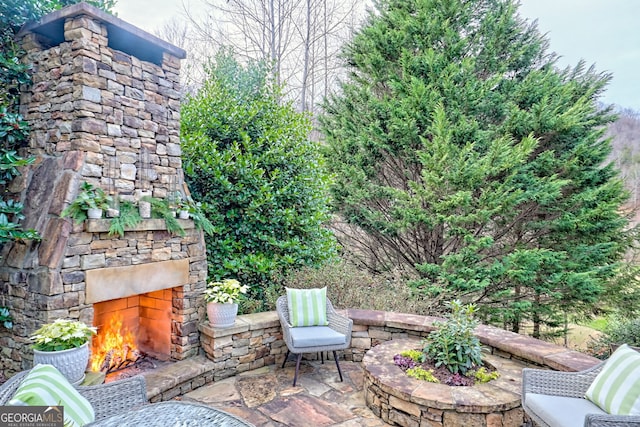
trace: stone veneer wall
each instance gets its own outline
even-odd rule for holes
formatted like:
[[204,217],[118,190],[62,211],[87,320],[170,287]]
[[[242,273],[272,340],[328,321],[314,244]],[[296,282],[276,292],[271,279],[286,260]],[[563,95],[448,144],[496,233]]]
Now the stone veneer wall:
[[[235,374],[274,363],[281,364],[287,349],[282,337],[282,332],[276,311],[238,316],[234,326],[227,328],[213,328],[207,323],[200,323],[202,347],[207,357],[214,362],[214,375],[216,379],[226,378]],[[560,371],[577,371],[586,369],[600,362],[594,357],[550,343],[487,325],[481,325],[476,328],[476,334],[481,342],[492,354],[507,359],[515,359],[534,366],[541,366]],[[379,344],[390,340],[425,336],[434,329],[434,322],[443,319],[429,316],[367,310],[350,309],[338,311],[354,321],[350,348],[337,352],[344,359],[361,363],[366,351]]]
[[[14,320],[13,331],[0,330],[0,370],[10,373],[31,367],[32,354],[28,338],[40,324],[62,317],[73,318],[92,323],[93,305],[86,300],[86,271],[140,265],[167,260],[189,259],[187,281],[172,287],[172,358],[179,359],[198,354],[199,344],[197,325],[205,316],[202,295],[206,282],[206,260],[203,234],[189,221],[184,221],[187,233],[183,238],[167,233],[164,221],[149,220],[126,232],[123,238],[107,235],[108,225],[88,221],[80,225],[58,215],[75,197],[83,180],[116,192],[123,198],[133,200],[143,178],[153,197],[164,198],[183,175],[179,135],[180,105],[179,70],[183,51],[85,3],[80,3],[50,14],[25,30],[21,43],[27,52],[24,62],[32,65],[33,85],[22,93],[21,110],[31,129],[29,145],[22,154],[36,156],[36,162],[5,189],[25,202],[25,228],[35,228],[43,237],[42,242],[19,242],[5,245],[0,256],[0,303],[9,307]],[[140,60],[136,56],[111,48],[111,41],[124,36],[134,38],[129,45],[139,51],[155,52],[161,60],[157,63]]]
[[217,380],[227,378],[246,371],[277,363],[281,363],[287,349],[282,337],[282,333],[279,321],[275,312],[267,312],[238,316],[234,326],[226,328],[213,328],[207,323],[202,323],[198,326],[201,333],[201,345],[206,355],[213,363],[213,379]]

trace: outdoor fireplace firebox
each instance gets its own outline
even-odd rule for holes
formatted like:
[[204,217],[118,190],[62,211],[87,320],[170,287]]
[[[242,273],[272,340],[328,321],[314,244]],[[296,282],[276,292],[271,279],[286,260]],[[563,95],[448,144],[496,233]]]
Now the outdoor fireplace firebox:
[[50,14],[22,29],[20,42],[26,53],[24,62],[31,65],[33,84],[21,96],[21,110],[31,129],[29,144],[24,155],[37,158],[6,190],[25,203],[23,227],[36,229],[42,236],[41,242],[17,242],[5,245],[0,256],[0,303],[9,307],[15,326],[10,331],[0,327],[1,369],[8,374],[32,367],[32,354],[28,337],[42,324],[58,318],[73,318],[98,326],[101,331],[120,321],[127,331],[115,333],[133,337],[125,348],[166,359],[181,360],[198,354],[200,344],[197,324],[204,319],[203,293],[206,283],[206,259],[204,237],[191,220],[178,220],[186,233],[177,236],[168,231],[163,219],[145,219],[121,235],[109,233],[111,219],[90,220],[79,223],[60,217],[62,210],[75,198],[82,183],[88,182],[105,190],[113,197],[133,201],[143,192],[157,199],[168,200],[175,190],[184,191],[179,129],[181,91],[179,82],[180,62],[185,56],[184,51],[86,3],[79,3]]
[[119,370],[137,362],[143,356],[149,355],[157,359],[166,360],[170,358],[170,336],[171,326],[170,319],[172,294],[172,290],[162,290],[154,292],[107,301],[94,304],[94,324],[98,329],[97,336],[92,340],[91,363],[91,371],[111,372]]

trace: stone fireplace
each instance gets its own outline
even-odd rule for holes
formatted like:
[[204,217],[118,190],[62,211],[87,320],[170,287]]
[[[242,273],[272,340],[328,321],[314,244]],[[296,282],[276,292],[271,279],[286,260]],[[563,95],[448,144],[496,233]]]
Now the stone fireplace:
[[23,227],[36,229],[42,236],[41,242],[17,242],[5,245],[0,254],[0,304],[9,307],[15,326],[10,331],[0,328],[1,370],[10,373],[29,368],[32,363],[29,336],[42,324],[62,317],[77,319],[102,328],[115,313],[131,331],[142,350],[166,359],[181,360],[197,354],[200,346],[197,324],[204,318],[203,292],[206,282],[206,259],[204,237],[191,220],[179,220],[185,235],[170,234],[163,219],[146,219],[119,236],[108,234],[111,219],[89,220],[79,223],[60,217],[62,210],[77,196],[80,185],[85,181],[102,188],[116,198],[133,201],[141,190],[161,200],[177,189],[185,193],[179,135],[180,103],[179,71],[184,51],[83,2],[60,10],[23,29],[21,42],[27,53],[24,61],[32,65],[33,84],[22,93],[21,111],[31,128],[30,141],[22,154],[36,157],[36,162],[4,190],[25,202]]

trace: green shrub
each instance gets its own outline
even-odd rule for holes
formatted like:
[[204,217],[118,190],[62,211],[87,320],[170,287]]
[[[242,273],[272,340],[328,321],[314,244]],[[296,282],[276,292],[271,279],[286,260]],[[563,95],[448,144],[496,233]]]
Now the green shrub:
[[598,358],[605,359],[610,356],[611,345],[616,345],[625,343],[636,347],[640,347],[640,318],[612,318],[604,329],[603,334],[596,338],[591,340],[588,344],[588,352]]
[[482,364],[480,342],[474,334],[474,330],[478,323],[474,316],[476,308],[474,304],[463,305],[458,299],[447,304],[451,311],[446,317],[446,322],[436,322],[437,329],[431,332],[425,339],[424,353],[438,366],[445,365],[450,372],[464,374],[474,367]]
[[211,281],[232,276],[251,287],[250,296],[255,301],[263,300],[266,287],[275,271],[286,273],[305,266],[316,266],[335,256],[337,247],[332,234],[324,225],[329,219],[328,190],[329,176],[326,172],[318,144],[309,140],[311,124],[308,116],[296,111],[292,104],[283,100],[280,88],[269,80],[268,68],[259,63],[251,63],[244,67],[236,61],[231,53],[223,52],[207,67],[207,79],[197,94],[187,97],[182,107],[181,132],[185,175],[194,199],[203,203],[203,212],[211,223],[213,234],[206,237],[208,271]]
[[0,325],[5,326],[3,327],[10,330],[13,326],[13,319],[8,308],[4,306],[0,306]]
[[499,378],[500,374],[496,371],[489,372],[485,367],[480,367],[477,371],[473,372],[473,376],[478,383],[486,383],[492,380]]
[[400,353],[402,356],[411,358],[414,362],[419,362],[423,361],[423,354],[421,351],[412,349],[411,350],[407,350],[403,351]]
[[300,288],[305,289],[327,287],[327,295],[334,305],[341,308],[353,308],[425,315],[438,315],[442,309],[437,300],[422,297],[416,294],[407,284],[407,277],[398,271],[375,275],[360,269],[347,258],[342,258],[317,267],[306,267],[283,275],[277,274],[272,277],[271,285],[265,289],[265,295],[269,309],[275,309],[275,299],[284,293],[284,287]]
[[433,374],[433,370],[426,370],[419,366],[407,369],[406,374],[410,377],[415,378],[419,380],[422,380],[433,383],[441,383]]

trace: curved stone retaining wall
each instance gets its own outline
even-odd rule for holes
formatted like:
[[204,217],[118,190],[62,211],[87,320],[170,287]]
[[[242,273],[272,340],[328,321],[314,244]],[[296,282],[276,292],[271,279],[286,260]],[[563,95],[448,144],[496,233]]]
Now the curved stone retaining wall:
[[[204,323],[200,325],[201,343],[207,357],[214,362],[214,380],[230,377],[241,372],[276,363],[282,363],[286,350],[276,312],[254,314],[239,316],[234,326],[229,328],[213,328]],[[486,352],[506,360],[512,359],[522,366],[540,366],[562,371],[579,371],[595,365],[600,360],[573,350],[490,326],[480,325],[475,331]],[[350,309],[341,311],[354,321],[350,348],[340,352],[345,359],[361,362],[369,350],[382,343],[393,340],[424,337],[435,328],[434,322],[442,319],[436,317],[367,310]],[[421,424],[417,415],[419,409],[407,399],[400,399],[382,388],[387,394],[385,406],[379,401],[379,415],[387,422],[405,426],[432,425],[444,425],[431,419],[429,424]],[[479,425],[504,426],[515,424],[523,412],[511,402],[504,405],[497,416],[487,412]],[[442,419],[443,408],[434,408],[430,416]],[[511,388],[513,393],[519,393],[519,385]],[[380,386],[372,380],[367,387]],[[446,398],[436,396],[433,401]]]
[[523,362],[512,359],[508,359],[485,353],[482,358],[497,369],[500,374],[498,379],[471,387],[455,387],[418,380],[405,375],[393,362],[393,357],[404,350],[421,348],[421,340],[416,338],[389,340],[378,345],[367,352],[362,362],[364,374],[364,395],[367,406],[385,422],[406,427],[429,426],[455,427],[460,426],[484,426],[519,427],[523,425],[524,415],[521,406],[520,394]]

